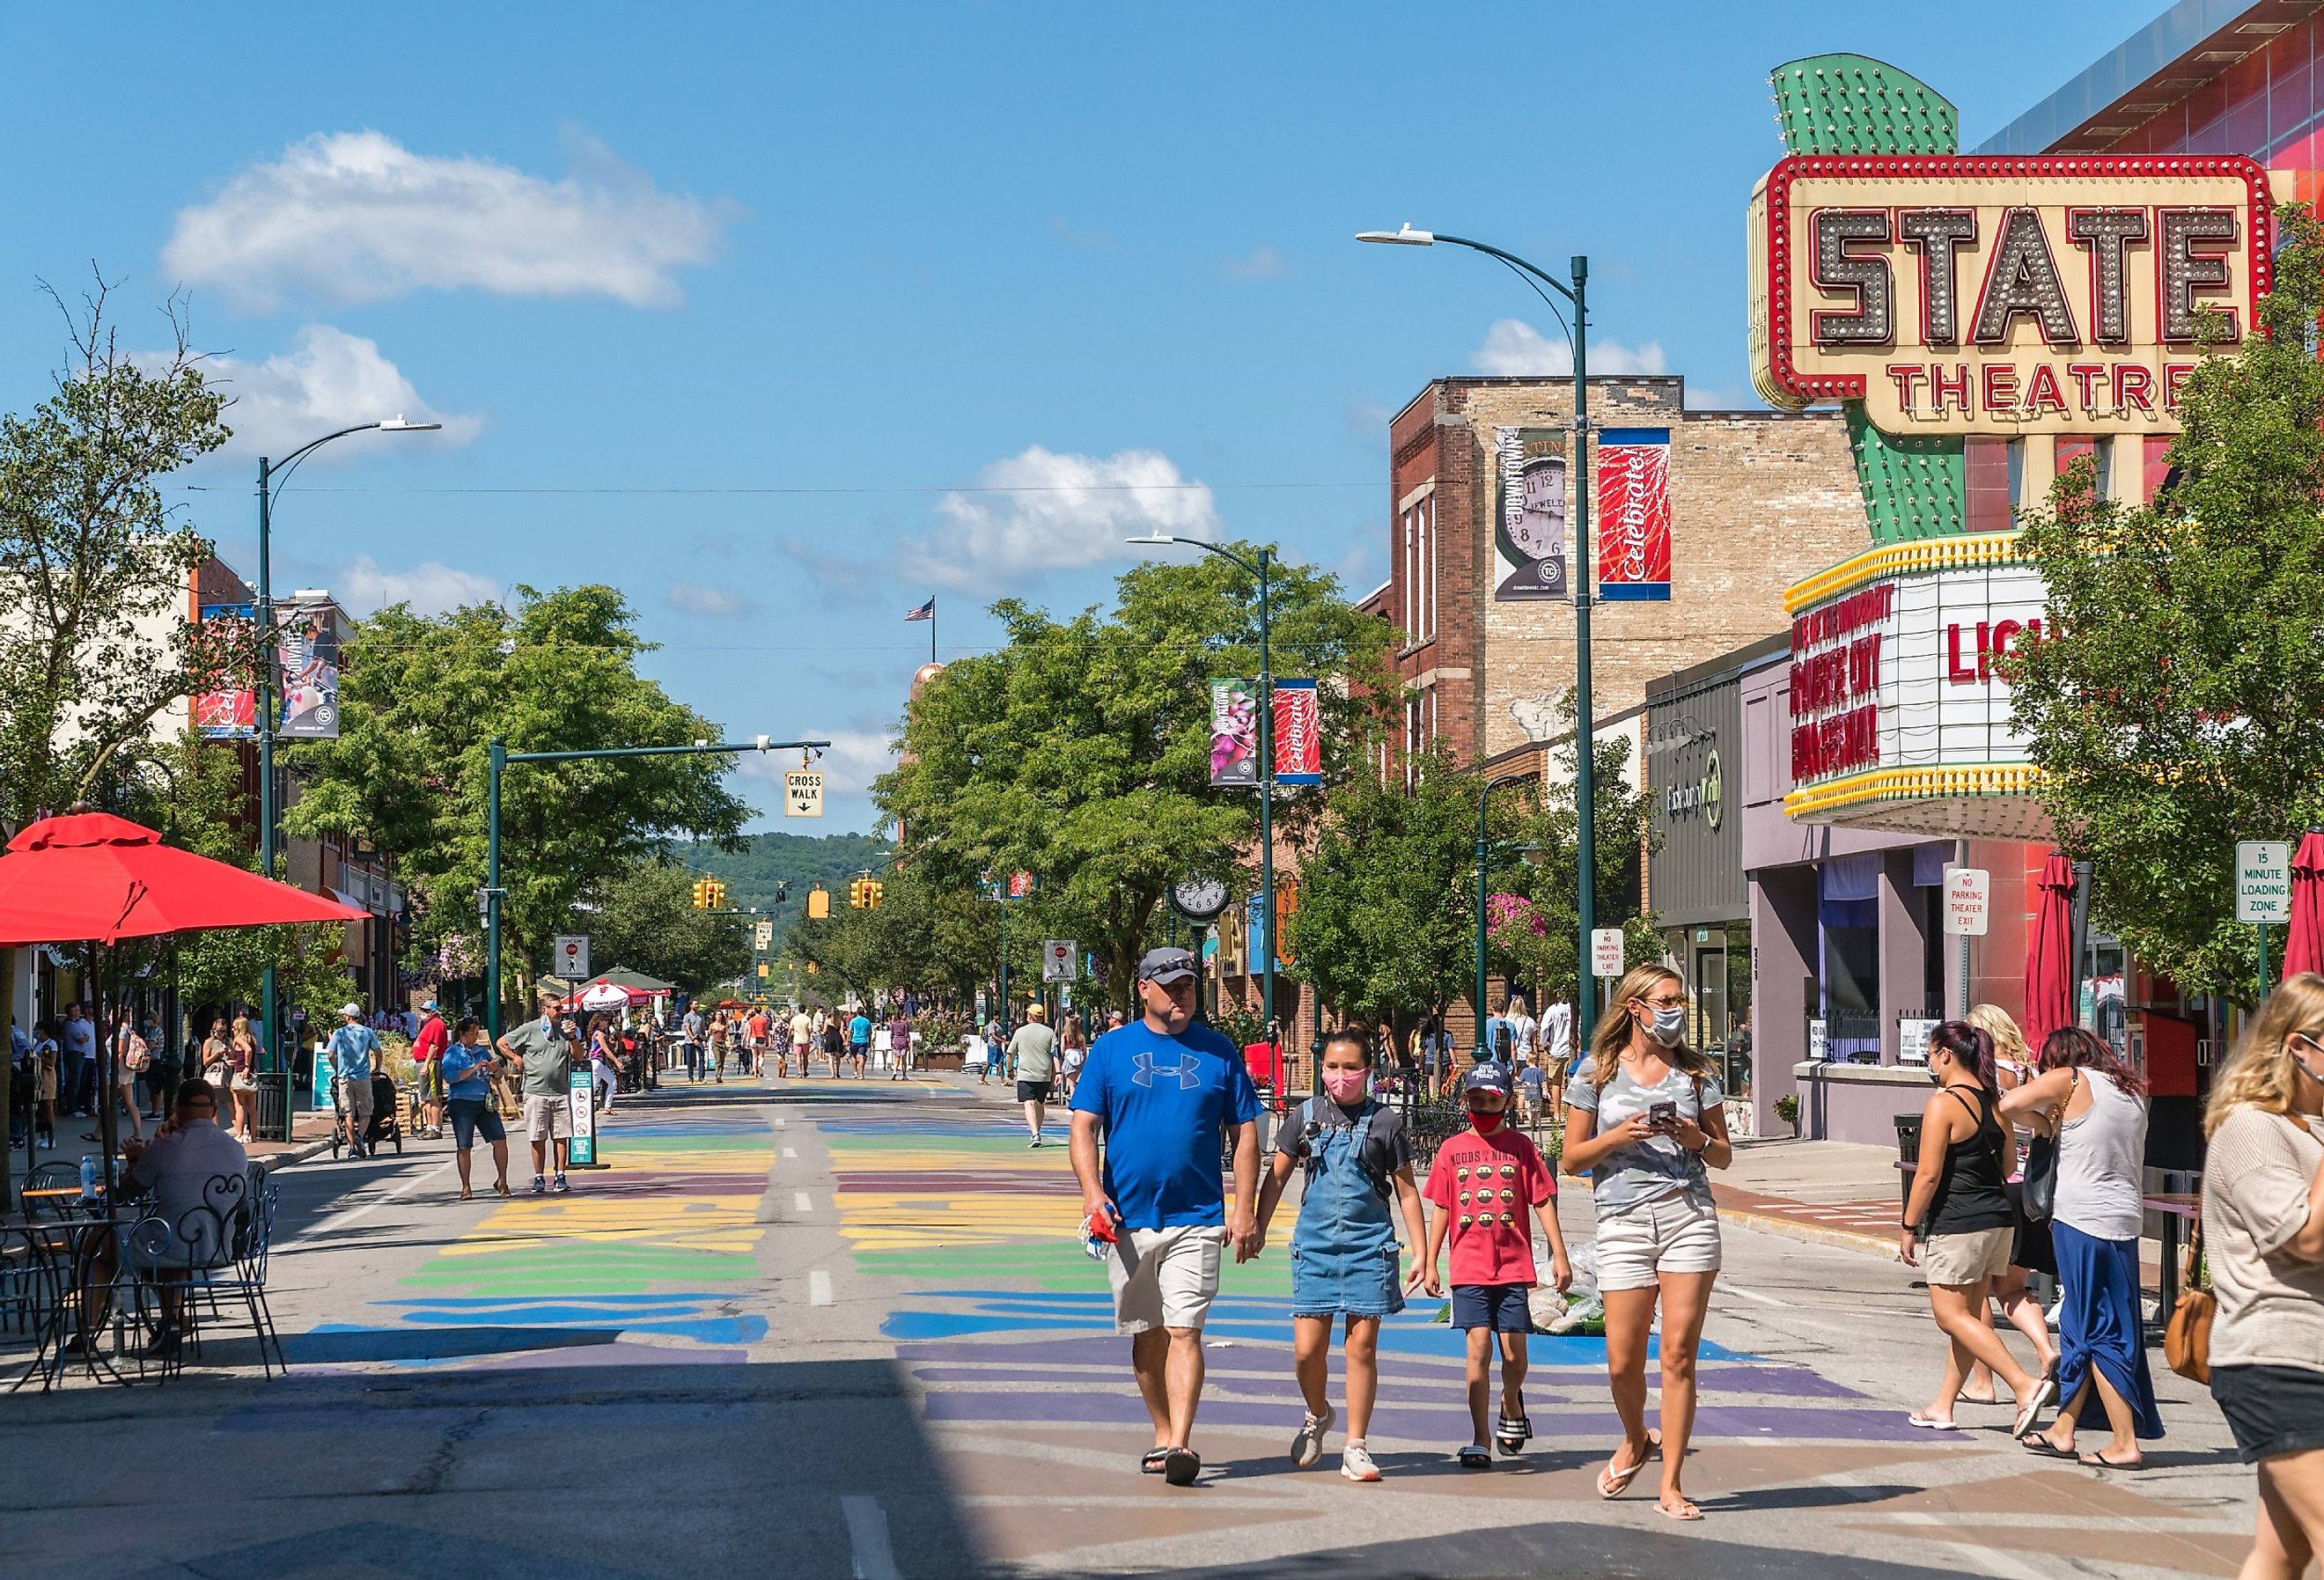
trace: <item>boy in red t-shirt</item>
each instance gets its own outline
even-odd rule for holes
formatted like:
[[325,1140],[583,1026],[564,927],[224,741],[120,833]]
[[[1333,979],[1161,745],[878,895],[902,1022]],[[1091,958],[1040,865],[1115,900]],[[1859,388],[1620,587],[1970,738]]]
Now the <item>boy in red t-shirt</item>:
[[1502,1405],[1491,1438],[1506,1455],[1520,1455],[1532,1433],[1522,1399],[1530,1319],[1526,1292],[1536,1284],[1528,1218],[1536,1211],[1550,1247],[1555,1289],[1562,1294],[1571,1283],[1571,1269],[1554,1207],[1554,1177],[1530,1141],[1505,1122],[1511,1094],[1508,1073],[1496,1062],[1472,1067],[1462,1082],[1473,1128],[1443,1142],[1430,1167],[1424,1197],[1436,1206],[1429,1225],[1424,1287],[1433,1298],[1444,1294],[1440,1256],[1450,1235],[1453,1326],[1467,1332],[1467,1391],[1474,1437],[1457,1455],[1463,1468],[1489,1468],[1486,1420],[1493,1335],[1498,1333],[1502,1361]]

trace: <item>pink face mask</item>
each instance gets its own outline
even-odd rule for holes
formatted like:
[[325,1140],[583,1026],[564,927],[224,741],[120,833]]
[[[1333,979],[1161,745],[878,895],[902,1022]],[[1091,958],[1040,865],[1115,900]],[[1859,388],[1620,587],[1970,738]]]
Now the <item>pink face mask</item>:
[[1345,1071],[1326,1069],[1323,1074],[1323,1085],[1334,1101],[1344,1106],[1351,1106],[1365,1097],[1370,1074],[1365,1070]]

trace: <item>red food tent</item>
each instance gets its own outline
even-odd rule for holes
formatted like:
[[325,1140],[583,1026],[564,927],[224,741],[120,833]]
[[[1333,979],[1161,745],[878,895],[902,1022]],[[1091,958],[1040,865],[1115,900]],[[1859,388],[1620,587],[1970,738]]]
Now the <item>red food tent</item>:
[[2304,835],[2292,858],[2290,900],[2291,918],[2282,974],[2284,980],[2301,972],[2324,972],[2324,831],[2310,829]]
[[2038,1060],[2046,1039],[2057,1029],[2076,1024],[2076,1007],[2072,1003],[2072,906],[2073,872],[2067,855],[2052,851],[2045,860],[2038,880],[2039,905],[2029,933],[2023,1030],[2029,1049]]

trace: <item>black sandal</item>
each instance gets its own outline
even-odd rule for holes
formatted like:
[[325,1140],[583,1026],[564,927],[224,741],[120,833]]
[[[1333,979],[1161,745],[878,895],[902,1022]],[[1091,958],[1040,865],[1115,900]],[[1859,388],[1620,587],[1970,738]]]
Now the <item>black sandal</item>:
[[1146,1474],[1164,1474],[1171,1449],[1157,1447],[1148,1451],[1141,1457],[1140,1473]]
[[2043,1434],[2035,1433],[2020,1439],[2021,1446],[2034,1456],[2080,1464],[2080,1456],[2078,1450],[2060,1448]]
[[1190,1449],[1183,1446],[1167,1450],[1164,1471],[1165,1479],[1168,1484],[1181,1487],[1192,1485],[1199,1474],[1202,1466],[1199,1455]]

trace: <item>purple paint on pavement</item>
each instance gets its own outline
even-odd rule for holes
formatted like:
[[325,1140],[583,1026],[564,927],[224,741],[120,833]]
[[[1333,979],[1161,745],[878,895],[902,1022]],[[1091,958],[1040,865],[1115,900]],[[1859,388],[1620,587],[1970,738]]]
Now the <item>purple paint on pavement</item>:
[[[1751,1366],[1700,1368],[1698,1384],[1703,1395],[1761,1394],[1794,1399],[1858,1399],[1865,1397],[1803,1369]],[[1071,1373],[1062,1373],[1051,1367],[957,1366],[911,1362],[913,1373],[925,1383],[1060,1382],[1080,1380]],[[1222,1374],[1222,1368],[1232,1366],[1237,1372],[1259,1370],[1249,1359],[1268,1352],[1248,1352],[1240,1363],[1230,1359],[1233,1351],[1212,1353],[1207,1389],[1252,1396],[1296,1398],[1288,1350],[1280,1352],[1282,1365],[1275,1379],[1264,1381]],[[1573,1392],[1582,1401],[1605,1392],[1607,1376],[1600,1371],[1534,1369],[1527,1375],[1528,1397],[1549,1386]],[[1443,1381],[1397,1382],[1384,1377],[1379,1386],[1380,1400],[1416,1402],[1443,1400],[1448,1382],[1457,1388],[1460,1380],[1449,1376]],[[1344,1368],[1336,1354],[1330,1372],[1335,1382],[1344,1378]],[[1402,1356],[1383,1372],[1405,1370]],[[1647,1380],[1650,1392],[1657,1387],[1657,1378],[1650,1370]],[[1541,1392],[1544,1402],[1555,1402],[1555,1396]],[[1087,1381],[1107,1380],[1092,1374]]]
[[[1084,1381],[1098,1386],[1112,1386],[1115,1376],[1059,1374],[1052,1370],[915,1366],[912,1373],[924,1383],[1054,1383]],[[1204,1383],[1204,1400],[1222,1396],[1295,1401],[1301,1397],[1287,1363],[1278,1376],[1259,1379],[1222,1374],[1214,1358]],[[1416,1404],[1441,1403],[1458,1395],[1463,1380],[1452,1376],[1434,1383],[1380,1381],[1376,1397],[1381,1401]],[[1526,1395],[1527,1406],[1577,1402],[1536,1390],[1537,1374],[1528,1374]],[[1333,1370],[1335,1397],[1342,1373]]]

